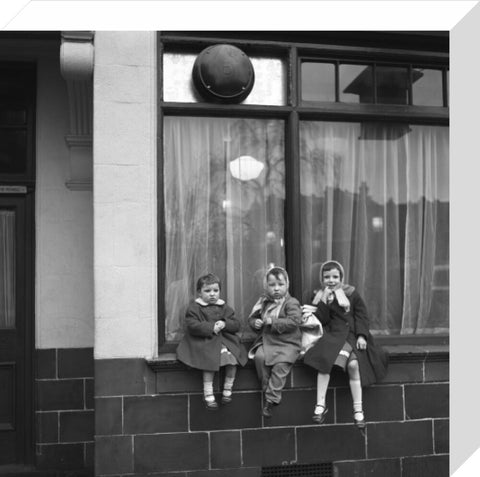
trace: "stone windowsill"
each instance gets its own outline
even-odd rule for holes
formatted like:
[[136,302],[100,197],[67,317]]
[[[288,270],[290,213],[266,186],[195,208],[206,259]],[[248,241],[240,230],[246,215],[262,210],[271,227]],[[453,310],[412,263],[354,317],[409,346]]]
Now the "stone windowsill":
[[[411,362],[436,361],[449,362],[449,344],[436,344],[434,345],[396,345],[382,346],[389,352],[389,363],[400,362]],[[189,369],[184,364],[178,361],[174,352],[160,354],[157,358],[146,359],[147,364],[154,372],[158,372],[179,369]],[[247,365],[252,365],[251,359]],[[297,364],[302,364],[300,359]]]

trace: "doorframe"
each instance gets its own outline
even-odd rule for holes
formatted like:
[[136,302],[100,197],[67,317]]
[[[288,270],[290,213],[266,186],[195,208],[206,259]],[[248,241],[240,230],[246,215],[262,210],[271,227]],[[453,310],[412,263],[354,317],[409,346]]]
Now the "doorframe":
[[27,193],[25,197],[25,290],[25,352],[24,356],[25,370],[25,380],[24,384],[25,390],[25,411],[27,418],[25,424],[24,449],[24,464],[35,464],[35,404],[37,400],[35,382],[36,377],[35,358],[35,260],[36,256],[35,251],[35,199],[34,188],[27,188]]
[[[34,294],[35,278],[35,219],[34,196],[33,188],[19,186],[25,189],[25,193],[2,193],[0,188],[0,201],[8,204],[5,208],[14,210],[16,214],[15,233],[16,259],[15,258],[16,278],[15,309],[23,319],[17,323],[17,336],[20,335],[23,346],[21,350],[16,349],[16,362],[15,403],[15,420],[18,424],[17,414],[24,416],[22,429],[16,429],[19,433],[15,445],[17,460],[16,466],[32,466],[35,462],[35,405],[36,399],[34,382],[35,384],[35,324],[34,320],[35,300]],[[17,392],[18,388],[22,390],[21,397]],[[19,293],[18,290],[24,288],[24,293]]]

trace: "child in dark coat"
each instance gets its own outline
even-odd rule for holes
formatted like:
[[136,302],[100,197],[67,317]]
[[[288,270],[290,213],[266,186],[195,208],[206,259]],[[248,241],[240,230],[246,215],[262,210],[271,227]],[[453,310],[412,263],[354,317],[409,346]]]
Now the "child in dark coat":
[[215,275],[210,273],[199,278],[197,282],[198,298],[190,303],[185,315],[186,331],[183,339],[177,347],[177,358],[189,366],[203,371],[203,379],[204,401],[207,409],[214,410],[219,409],[213,393],[213,384],[214,374],[221,367],[225,366],[225,378],[222,396],[222,404],[229,404],[232,400],[232,390],[238,364],[245,365],[247,361],[246,351],[239,339],[240,322],[234,315],[234,310],[220,298],[221,280]]
[[264,392],[265,400],[262,412],[264,417],[271,418],[273,406],[279,404],[281,400],[281,394],[286,382],[287,377],[301,350],[301,344],[302,336],[299,327],[301,320],[301,310],[299,302],[288,293],[289,281],[287,271],[280,267],[274,267],[266,272],[264,279],[264,287],[266,294],[262,295],[254,306],[248,320],[250,326],[258,335],[249,353],[249,357],[254,358],[256,369]]
[[353,419],[357,427],[361,429],[365,428],[365,420],[362,401],[362,385],[366,386],[380,380],[385,376],[387,367],[387,356],[381,348],[376,346],[369,330],[367,310],[364,301],[354,287],[343,283],[344,277],[344,269],[340,263],[332,260],[323,264],[320,270],[321,289],[315,293],[312,303],[316,308],[315,314],[323,324],[324,334],[311,349],[307,351],[304,357],[304,363],[318,370],[317,381],[317,403],[314,411],[313,420],[319,424],[323,423],[328,410],[324,404],[332,367],[336,365],[347,371],[349,376],[349,383],[353,401]]

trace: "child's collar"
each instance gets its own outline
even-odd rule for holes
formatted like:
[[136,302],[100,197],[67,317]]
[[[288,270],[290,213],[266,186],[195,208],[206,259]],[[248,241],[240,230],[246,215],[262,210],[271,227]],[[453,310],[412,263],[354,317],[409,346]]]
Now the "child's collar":
[[[212,304],[210,303],[208,303],[201,299],[202,298],[198,298],[194,301],[197,303],[201,305],[202,306],[208,306]],[[216,305],[224,305],[225,303],[225,301],[221,299],[219,299],[213,304]]]

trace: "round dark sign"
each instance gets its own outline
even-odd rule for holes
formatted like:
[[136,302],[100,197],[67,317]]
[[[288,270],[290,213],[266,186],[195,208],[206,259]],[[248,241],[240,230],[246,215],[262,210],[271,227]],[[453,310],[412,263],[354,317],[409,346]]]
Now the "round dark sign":
[[192,76],[194,84],[198,92],[204,99],[227,103],[237,103],[243,101],[252,90],[254,83],[254,71],[252,63],[246,54],[241,50],[234,46],[226,44],[220,44],[208,47],[201,52],[196,59],[193,67]]

